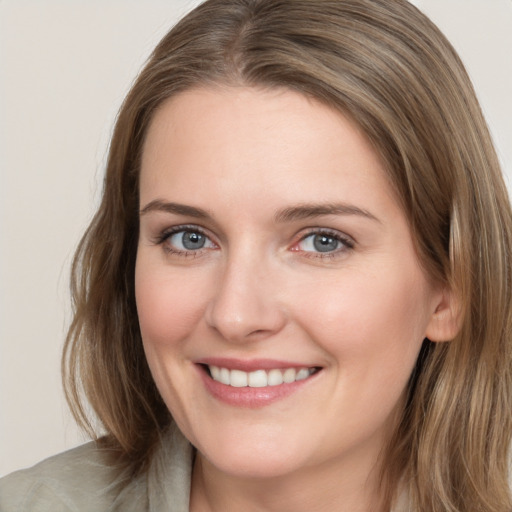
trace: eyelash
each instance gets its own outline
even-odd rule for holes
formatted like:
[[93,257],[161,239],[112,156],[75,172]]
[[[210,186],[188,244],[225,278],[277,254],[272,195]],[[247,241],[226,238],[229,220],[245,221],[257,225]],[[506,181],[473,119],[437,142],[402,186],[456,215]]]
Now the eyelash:
[[355,243],[353,239],[337,231],[321,228],[317,228],[315,229],[310,229],[307,233],[303,235],[297,243],[295,243],[292,249],[309,238],[320,235],[329,238],[331,238],[340,243],[341,247],[339,247],[335,250],[323,253],[319,251],[318,252],[310,251],[302,251],[305,257],[316,259],[332,259],[341,256],[354,249]]
[[183,250],[177,249],[166,243],[173,235],[182,232],[196,233],[200,234],[211,241],[211,237],[208,236],[203,229],[195,225],[179,225],[163,231],[157,238],[154,243],[157,245],[162,245],[165,252],[169,254],[186,257],[197,257],[203,252],[203,248],[196,250]]
[[[296,252],[302,252],[305,257],[316,259],[332,259],[348,252],[354,249],[355,243],[353,239],[342,234],[340,232],[323,228],[310,228],[298,241],[293,244],[291,251]],[[166,253],[172,254],[185,257],[199,257],[206,249],[202,248],[195,250],[183,250],[177,249],[166,243],[173,235],[182,232],[196,233],[200,234],[214,244],[210,237],[203,229],[196,225],[178,225],[164,231],[155,239],[155,245],[162,245]],[[324,236],[331,238],[340,243],[342,247],[335,250],[323,253],[319,251],[306,251],[294,248],[309,238],[318,235]]]

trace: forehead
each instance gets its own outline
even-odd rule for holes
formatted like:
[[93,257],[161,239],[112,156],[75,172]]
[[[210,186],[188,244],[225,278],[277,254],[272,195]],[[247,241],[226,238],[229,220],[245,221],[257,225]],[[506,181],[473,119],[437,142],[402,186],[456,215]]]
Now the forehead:
[[244,87],[220,87],[188,90],[164,102],[156,113],[149,127],[142,155],[141,178],[141,194],[156,193],[157,182],[171,181],[177,189],[193,186],[198,193],[207,178],[241,187],[252,183],[253,188],[260,184],[270,187],[282,186],[284,181],[289,189],[298,190],[301,183],[313,194],[313,184],[320,193],[327,193],[341,177],[348,184],[351,178],[369,189],[376,186],[389,193],[389,188],[381,160],[357,124],[339,112],[309,97],[287,89],[259,89]]

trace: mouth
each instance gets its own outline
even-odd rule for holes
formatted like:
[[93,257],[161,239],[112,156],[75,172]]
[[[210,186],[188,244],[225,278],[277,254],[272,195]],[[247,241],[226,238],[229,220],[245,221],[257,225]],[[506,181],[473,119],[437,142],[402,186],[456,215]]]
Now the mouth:
[[209,358],[208,360],[196,361],[196,366],[206,389],[212,397],[230,406],[246,408],[254,408],[258,409],[284,399],[316,381],[323,368],[318,366],[308,366],[297,363],[261,359],[249,361],[219,358]]
[[312,375],[320,371],[320,367],[314,367],[259,369],[248,372],[238,369],[231,369],[214,365],[208,365],[204,364],[203,368],[212,379],[219,383],[236,388],[245,388],[243,387],[258,388],[280,386],[284,384],[289,384],[307,379]]

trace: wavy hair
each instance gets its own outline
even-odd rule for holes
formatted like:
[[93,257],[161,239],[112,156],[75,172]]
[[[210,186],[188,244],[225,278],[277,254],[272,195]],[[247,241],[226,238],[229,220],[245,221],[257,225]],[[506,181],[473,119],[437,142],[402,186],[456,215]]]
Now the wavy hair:
[[135,304],[134,272],[138,234],[138,180],[142,146],[152,117],[164,100],[189,88],[218,84],[289,88],[315,98],[355,119],[380,155],[409,222],[420,262],[431,278],[450,287],[460,300],[462,324],[458,336],[444,344],[425,340],[408,387],[408,397],[394,436],[383,455],[383,492],[390,504],[400,484],[407,488],[413,510],[428,512],[502,512],[512,509],[508,485],[508,451],[512,429],[511,359],[512,341],[512,217],[509,200],[489,133],[467,73],[452,46],[429,19],[405,0],[207,0],[184,18],[159,43],[126,98],[119,113],[111,143],[101,204],[79,245],[72,268],[72,293],[74,312],[63,355],[63,375],[68,401],[78,422],[92,434],[102,432],[104,442],[118,454],[124,467],[136,472],[145,470],[161,433],[173,420],[157,390],[144,357]]

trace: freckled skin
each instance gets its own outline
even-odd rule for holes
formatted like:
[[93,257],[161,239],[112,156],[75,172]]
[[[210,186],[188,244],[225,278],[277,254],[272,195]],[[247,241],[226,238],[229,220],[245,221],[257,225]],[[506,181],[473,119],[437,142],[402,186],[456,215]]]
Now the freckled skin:
[[[339,113],[297,93],[285,90],[264,91],[248,88],[189,90],[163,104],[150,126],[143,153],[140,186],[141,208],[157,199],[196,207],[209,212],[206,219],[157,211],[142,215],[136,270],[136,298],[144,346],[152,374],[165,401],[183,432],[199,450],[198,465],[209,474],[209,481],[282,479],[291,482],[321,474],[323,485],[335,490],[344,476],[354,494],[364,494],[365,482],[393,425],[394,417],[424,338],[443,296],[419,268],[407,222],[388,184],[380,160],[356,126]],[[306,366],[321,366],[321,372],[294,394],[265,407],[255,409],[239,408],[220,402],[204,388],[194,361],[204,357],[255,358],[298,361]],[[275,212],[301,204],[342,202],[371,213],[374,218],[343,213],[276,223]],[[199,229],[208,237],[206,247],[186,254],[174,252],[181,235],[157,243],[165,229],[182,225]],[[319,254],[306,234],[317,227],[350,239],[353,248],[341,243],[335,251]]]

